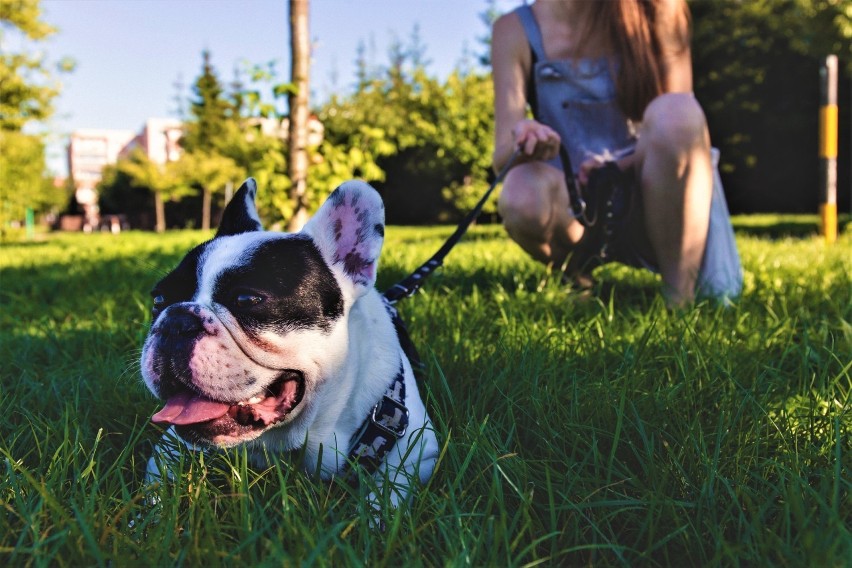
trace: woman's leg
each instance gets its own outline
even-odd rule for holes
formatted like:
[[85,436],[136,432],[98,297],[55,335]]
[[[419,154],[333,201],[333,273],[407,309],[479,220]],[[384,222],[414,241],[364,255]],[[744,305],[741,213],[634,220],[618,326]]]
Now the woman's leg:
[[703,258],[708,230],[713,179],[710,144],[706,121],[702,110],[692,94],[664,94],[651,102],[645,112],[636,151],[638,176],[643,198],[645,232],[651,248],[651,253],[660,269],[668,302],[672,307],[690,303],[694,298],[696,280]]
[[571,216],[568,195],[562,171],[544,162],[529,162],[513,167],[507,175],[503,185],[498,203],[498,208],[505,228],[510,237],[535,259],[541,262],[558,267],[562,265],[572,248],[583,236],[583,227]]

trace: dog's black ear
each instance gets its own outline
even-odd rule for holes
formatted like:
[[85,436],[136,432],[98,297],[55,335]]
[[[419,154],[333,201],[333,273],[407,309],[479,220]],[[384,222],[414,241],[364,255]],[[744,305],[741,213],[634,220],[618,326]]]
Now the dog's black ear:
[[255,203],[257,188],[254,178],[248,178],[242,185],[226,207],[217,232],[216,237],[231,235],[255,231],[263,231]]

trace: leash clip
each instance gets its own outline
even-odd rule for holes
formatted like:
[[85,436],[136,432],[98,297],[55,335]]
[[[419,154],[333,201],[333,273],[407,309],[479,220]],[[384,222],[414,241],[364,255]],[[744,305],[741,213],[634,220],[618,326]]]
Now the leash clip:
[[587,203],[578,193],[577,198],[577,210],[573,212],[576,218],[579,220],[585,221],[584,225],[592,225],[595,223],[588,221],[590,220],[586,217],[587,207]]

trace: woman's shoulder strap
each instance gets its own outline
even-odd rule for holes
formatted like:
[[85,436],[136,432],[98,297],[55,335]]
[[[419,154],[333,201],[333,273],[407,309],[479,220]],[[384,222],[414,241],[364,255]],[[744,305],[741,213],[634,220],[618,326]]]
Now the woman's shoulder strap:
[[544,47],[540,29],[530,6],[526,4],[514,9],[520,20],[536,60],[541,61],[545,59]]

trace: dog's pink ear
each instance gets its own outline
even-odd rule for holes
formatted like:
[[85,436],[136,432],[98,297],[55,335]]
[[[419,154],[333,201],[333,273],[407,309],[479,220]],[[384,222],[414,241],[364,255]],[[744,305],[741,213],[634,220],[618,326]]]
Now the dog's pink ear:
[[375,285],[378,263],[384,237],[384,205],[378,192],[368,184],[362,181],[349,181],[340,186],[332,192],[315,216],[305,226],[302,232],[311,236],[323,256],[330,266],[337,265],[355,286],[356,291],[359,295]]
[[217,232],[216,237],[231,235],[255,231],[262,231],[262,227],[256,207],[255,200],[257,188],[254,178],[248,178],[242,185],[228,204],[224,212]]

